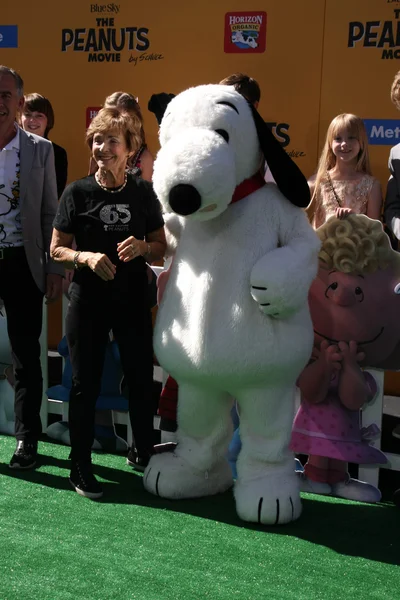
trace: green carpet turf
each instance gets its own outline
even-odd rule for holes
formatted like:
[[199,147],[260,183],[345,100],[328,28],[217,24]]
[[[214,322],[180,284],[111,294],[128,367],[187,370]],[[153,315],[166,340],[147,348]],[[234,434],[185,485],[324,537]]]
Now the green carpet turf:
[[37,470],[22,473],[9,470],[8,463],[14,448],[14,438],[2,436],[0,440],[0,600],[195,600],[199,599],[288,600],[396,600],[400,599],[400,511],[391,504],[367,505],[308,495],[304,496],[302,517],[295,523],[277,528],[263,528],[240,521],[236,516],[231,492],[215,497],[189,501],[169,502],[144,492],[141,477],[126,466],[123,456],[97,454],[94,458],[96,473],[104,483],[104,498],[95,502],[78,496],[70,487],[68,480],[68,448],[57,444],[40,442],[41,464]]

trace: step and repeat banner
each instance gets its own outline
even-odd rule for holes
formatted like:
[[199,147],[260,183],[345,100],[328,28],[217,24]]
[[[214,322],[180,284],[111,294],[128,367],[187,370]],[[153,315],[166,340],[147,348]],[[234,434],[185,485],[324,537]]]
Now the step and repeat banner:
[[400,0],[327,0],[324,29],[323,60],[321,91],[321,107],[319,117],[320,129],[319,144],[320,150],[324,142],[327,127],[334,116],[343,112],[349,112],[361,116],[365,121],[368,134],[373,174],[378,177],[385,189],[388,176],[387,165],[390,147],[400,142],[400,113],[392,103],[390,97],[390,91],[393,79],[400,66]]
[[400,140],[399,115],[390,100],[390,87],[395,73],[400,67],[400,0],[305,0],[295,3],[284,0],[266,0],[250,5],[239,0],[204,1],[193,8],[181,0],[136,6],[129,0],[103,4],[77,0],[55,3],[50,0],[39,0],[33,4],[23,0],[18,3],[8,3],[0,18],[0,62],[18,70],[24,79],[26,92],[39,92],[49,98],[55,110],[56,124],[50,137],[67,149],[70,163],[69,180],[86,175],[88,152],[84,143],[85,128],[108,94],[118,90],[126,90],[136,95],[143,110],[149,146],[154,154],[158,151],[157,124],[155,117],[147,111],[147,103],[152,93],[165,92],[177,93],[193,85],[218,81],[231,73],[241,71],[251,75],[259,81],[262,92],[260,111],[281,143],[307,176],[314,173],[329,121],[340,112],[354,112],[365,119],[369,135],[374,173],[385,183],[387,179],[387,159],[389,148]]
[[67,149],[70,163],[70,181],[85,175],[88,167],[88,152],[84,143],[84,135],[87,124],[109,94],[121,89],[136,95],[143,110],[148,143],[153,154],[158,151],[157,124],[155,116],[147,111],[147,103],[152,93],[167,92],[176,94],[191,86],[206,83],[216,83],[228,75],[239,71],[249,74],[259,81],[262,93],[260,113],[271,125],[278,139],[305,172],[311,172],[316,161],[323,39],[324,1],[310,0],[296,3],[275,0],[256,2],[253,6],[241,0],[207,0],[192,4],[182,0],[164,2],[134,3],[129,0],[120,0],[114,3],[96,3],[83,0],[70,0],[55,3],[49,0],[38,0],[34,4],[23,0],[17,3],[7,3],[6,14],[0,15],[0,62],[18,70],[25,81],[26,92],[38,92],[48,97],[54,105],[56,125],[50,137]]
[[[373,170],[385,188],[389,148],[400,140],[400,116],[390,101],[390,89],[393,78],[400,66],[400,0],[268,0],[247,1],[239,0],[203,0],[200,4],[177,0],[134,3],[130,0],[119,0],[115,3],[89,2],[85,0],[38,0],[34,3],[22,0],[13,3],[7,2],[0,16],[0,63],[8,65],[19,71],[25,82],[26,93],[37,92],[49,97],[55,111],[55,126],[50,138],[66,148],[69,155],[69,181],[87,175],[88,151],[84,141],[85,129],[107,95],[120,89],[137,95],[143,111],[148,145],[155,155],[158,149],[157,123],[154,115],[147,111],[147,103],[152,93],[167,92],[176,94],[190,86],[216,82],[235,72],[245,72],[259,81],[262,94],[259,110],[264,119],[269,122],[277,138],[307,177],[315,171],[329,122],[340,112],[352,112],[365,118],[368,130]],[[50,315],[50,345],[55,345],[60,337],[60,319]]]

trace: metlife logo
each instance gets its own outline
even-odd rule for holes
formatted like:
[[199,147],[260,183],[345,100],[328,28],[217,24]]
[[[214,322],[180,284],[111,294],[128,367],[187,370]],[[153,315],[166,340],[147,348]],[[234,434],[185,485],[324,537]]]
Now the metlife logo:
[[0,48],[18,48],[18,25],[0,25]]
[[400,142],[400,120],[392,119],[364,119],[364,123],[367,131],[369,145],[387,145],[392,146]]

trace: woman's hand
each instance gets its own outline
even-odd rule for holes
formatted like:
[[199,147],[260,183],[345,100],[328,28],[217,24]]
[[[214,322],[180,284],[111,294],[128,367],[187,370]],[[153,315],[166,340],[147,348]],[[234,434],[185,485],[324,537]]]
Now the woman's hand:
[[347,217],[348,215],[353,213],[353,209],[349,208],[338,207],[336,210],[335,216],[340,219],[343,219]]
[[89,268],[101,278],[105,281],[113,280],[115,275],[116,269],[115,265],[110,260],[107,255],[100,253],[84,253],[85,262]]
[[148,245],[145,241],[141,240],[137,240],[134,236],[130,236],[125,240],[117,244],[118,256],[120,260],[124,262],[128,262],[140,256],[144,256],[146,253]]

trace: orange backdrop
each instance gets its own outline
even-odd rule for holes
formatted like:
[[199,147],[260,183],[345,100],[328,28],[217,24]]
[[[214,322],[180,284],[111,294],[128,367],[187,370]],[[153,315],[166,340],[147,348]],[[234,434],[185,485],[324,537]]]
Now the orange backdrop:
[[[70,164],[69,181],[86,175],[89,155],[83,140],[88,108],[100,106],[108,94],[123,89],[137,95],[144,114],[147,139],[151,152],[158,151],[157,124],[155,116],[147,111],[147,102],[153,93],[166,92],[178,93],[190,86],[218,81],[237,70],[249,74],[259,81],[263,93],[259,109],[266,121],[273,123],[276,135],[307,177],[314,173],[329,121],[340,112],[352,112],[370,120],[383,137],[371,146],[373,172],[386,186],[388,149],[398,141],[390,132],[390,121],[399,117],[389,98],[390,87],[400,59],[400,35],[396,35],[400,12],[400,2],[380,0],[305,0],[298,2],[267,0],[250,5],[238,0],[204,0],[200,3],[175,0],[164,2],[134,3],[130,0],[118,0],[114,3],[71,0],[64,2],[21,0],[3,7],[0,24],[18,26],[18,48],[6,48],[0,40],[1,62],[18,70],[24,79],[26,92],[38,92],[50,98],[55,111],[56,123],[50,137],[67,149]],[[55,346],[60,336],[60,307],[50,310],[50,345]]]
[[[397,26],[400,30],[400,2],[383,0],[327,0],[324,31],[322,82],[321,87],[321,106],[319,118],[320,125],[319,148],[323,146],[326,130],[331,120],[338,114],[345,112],[354,113],[380,126],[382,121],[394,120],[392,127],[400,124],[399,114],[390,99],[390,89],[395,74],[400,67],[400,63],[395,57],[397,51],[400,57],[400,33],[397,37]],[[380,179],[384,189],[388,178],[387,164],[390,147],[400,142],[400,138],[388,136],[381,138],[375,136],[370,145],[370,152],[373,174]],[[385,125],[386,135],[389,127]]]
[[[147,111],[147,102],[152,94],[164,91],[176,94],[190,86],[218,81],[236,71],[248,72],[259,81],[262,90],[261,113],[266,120],[277,124],[289,151],[297,153],[299,165],[308,173],[316,161],[323,33],[324,3],[319,0],[307,0],[289,7],[286,3],[273,0],[245,11],[240,0],[204,1],[192,4],[182,0],[171,0],[167,2],[133,3],[129,0],[120,0],[115,3],[95,3],[79,0],[58,3],[48,0],[38,0],[34,3],[22,0],[16,4],[8,2],[0,22],[18,25],[18,48],[9,49],[1,47],[1,62],[18,70],[24,79],[26,92],[38,92],[50,98],[55,111],[56,123],[50,137],[67,149],[70,165],[70,181],[85,175],[88,163],[84,139],[87,108],[100,106],[108,94],[121,89],[137,95],[143,111],[148,142],[153,154],[158,150],[157,123],[154,115]],[[231,46],[237,51],[225,52],[226,15],[239,19],[263,13],[263,36],[266,49],[260,53],[259,48]],[[112,39],[122,49],[117,52],[112,46]],[[104,50],[111,39],[110,51]],[[246,27],[239,23],[234,27]]]

